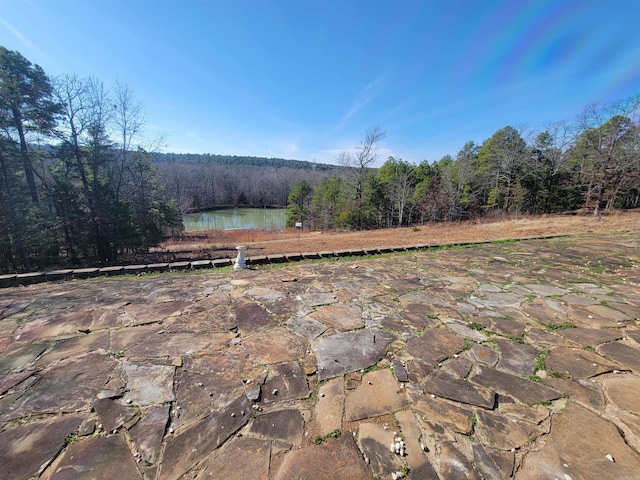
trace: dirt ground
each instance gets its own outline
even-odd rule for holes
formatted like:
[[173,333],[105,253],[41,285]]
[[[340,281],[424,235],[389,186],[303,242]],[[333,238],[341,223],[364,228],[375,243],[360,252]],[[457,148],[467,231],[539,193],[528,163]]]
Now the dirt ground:
[[321,231],[302,231],[294,229],[256,229],[198,232],[186,232],[179,236],[171,239],[151,253],[154,261],[168,261],[235,257],[235,246],[246,244],[249,256],[287,253],[328,251],[422,244],[434,244],[458,241],[479,241],[523,238],[559,234],[573,234],[623,232],[640,232],[640,209],[597,215],[587,214],[572,214],[531,216],[493,220],[430,224],[413,227],[351,232]]

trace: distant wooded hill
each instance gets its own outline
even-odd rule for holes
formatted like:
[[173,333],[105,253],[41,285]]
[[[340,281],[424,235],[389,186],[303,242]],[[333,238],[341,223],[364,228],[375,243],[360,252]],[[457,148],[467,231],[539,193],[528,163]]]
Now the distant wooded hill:
[[344,174],[347,169],[341,166],[278,158],[201,154],[153,153],[153,159],[165,186],[164,194],[166,198],[175,199],[183,212],[232,206],[273,207],[287,207],[289,193],[296,183],[303,180],[314,186],[327,177]]
[[152,153],[153,162],[162,163],[202,163],[210,165],[240,166],[287,168],[320,171],[327,171],[334,172],[343,169],[343,167],[329,164],[316,163],[308,161],[294,160],[288,159],[230,155],[206,154],[187,154],[165,153]]

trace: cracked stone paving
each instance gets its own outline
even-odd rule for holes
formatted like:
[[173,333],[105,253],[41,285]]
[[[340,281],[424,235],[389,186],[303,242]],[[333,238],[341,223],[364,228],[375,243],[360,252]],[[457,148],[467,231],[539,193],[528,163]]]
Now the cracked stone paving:
[[531,240],[333,260],[309,261],[237,271],[225,269],[60,282],[0,289],[0,476],[4,479],[195,479],[218,478],[273,479],[561,479],[640,479],[640,237],[630,234]]

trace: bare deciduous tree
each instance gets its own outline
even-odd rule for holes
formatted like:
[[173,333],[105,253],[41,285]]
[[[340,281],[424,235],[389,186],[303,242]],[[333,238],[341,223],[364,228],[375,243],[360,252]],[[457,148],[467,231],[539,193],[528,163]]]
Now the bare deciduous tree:
[[364,228],[363,216],[364,190],[367,179],[372,172],[370,170],[377,158],[379,143],[386,137],[386,132],[381,127],[377,126],[370,129],[366,132],[365,136],[355,148],[355,152],[342,151],[337,155],[337,160],[340,165],[351,168],[350,185],[353,189],[354,193],[354,223],[357,228]]

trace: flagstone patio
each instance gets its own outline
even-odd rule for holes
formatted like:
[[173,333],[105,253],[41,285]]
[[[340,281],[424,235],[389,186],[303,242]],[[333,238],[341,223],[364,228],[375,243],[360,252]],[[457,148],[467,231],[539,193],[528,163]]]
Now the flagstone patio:
[[239,270],[223,269],[69,281],[0,289],[0,477],[4,479],[180,479],[184,478],[317,479],[413,478],[418,479],[640,479],[640,237],[629,234],[534,240],[362,257],[344,257]]

